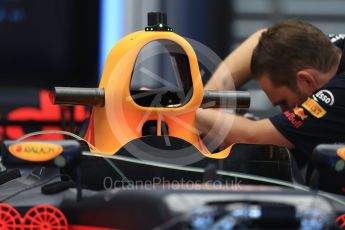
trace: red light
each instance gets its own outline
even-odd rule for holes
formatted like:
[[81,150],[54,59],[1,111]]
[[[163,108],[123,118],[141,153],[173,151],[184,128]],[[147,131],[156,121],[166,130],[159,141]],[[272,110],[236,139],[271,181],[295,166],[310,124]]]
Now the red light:
[[343,215],[338,216],[336,220],[336,221],[339,225],[339,226],[342,230],[345,226],[345,214],[341,214]]
[[24,229],[27,230],[31,229],[52,230],[68,230],[68,224],[66,218],[62,212],[58,209],[52,206],[48,205],[39,205],[30,209],[25,215],[23,219],[24,221]]
[[53,206],[49,205],[38,205],[28,210],[23,219],[16,209],[9,205],[4,203],[0,203],[0,230],[117,230],[113,228],[108,228],[92,226],[79,225],[75,225],[69,226],[66,218],[62,212],[57,208]]
[[4,203],[0,203],[0,229],[3,230],[20,230],[22,226],[21,225],[21,218],[19,213],[18,213],[16,209],[15,209],[11,206]]
[[4,203],[0,203],[0,230],[30,230],[34,229],[47,230],[68,230],[68,224],[66,218],[62,212],[58,209],[50,205],[39,205],[32,208],[25,214],[24,218],[22,218],[16,209],[9,205]]

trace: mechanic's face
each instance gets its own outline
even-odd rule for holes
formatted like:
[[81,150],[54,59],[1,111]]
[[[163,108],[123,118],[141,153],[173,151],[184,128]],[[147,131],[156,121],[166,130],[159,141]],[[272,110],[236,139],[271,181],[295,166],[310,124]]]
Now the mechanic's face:
[[283,112],[284,111],[285,111],[292,108],[297,104],[304,102],[302,101],[309,95],[304,95],[300,90],[296,90],[296,92],[292,90],[286,86],[275,86],[270,79],[267,74],[264,74],[257,79],[259,79],[258,81],[261,87],[264,91],[274,106],[280,106]]

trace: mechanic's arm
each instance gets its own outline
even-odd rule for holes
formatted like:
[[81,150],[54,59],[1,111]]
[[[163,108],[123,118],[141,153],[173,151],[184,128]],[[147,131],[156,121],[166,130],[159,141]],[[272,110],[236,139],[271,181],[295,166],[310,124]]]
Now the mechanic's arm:
[[224,131],[224,126],[230,127],[229,131],[224,140],[224,146],[228,146],[234,143],[266,144],[271,144],[284,147],[290,148],[294,148],[294,145],[287,140],[273,125],[269,119],[264,119],[256,121],[250,120],[243,117],[221,112],[211,109],[198,109],[197,114],[197,125],[200,130],[205,134],[216,137],[223,129]]
[[250,79],[251,75],[250,68],[250,64],[253,50],[257,44],[259,39],[261,35],[266,29],[259,30],[244,41],[242,44],[226,57],[226,58],[219,66],[215,72],[207,83],[205,87],[206,90],[234,90],[234,86],[232,85],[231,76],[232,76],[235,87],[239,87]]

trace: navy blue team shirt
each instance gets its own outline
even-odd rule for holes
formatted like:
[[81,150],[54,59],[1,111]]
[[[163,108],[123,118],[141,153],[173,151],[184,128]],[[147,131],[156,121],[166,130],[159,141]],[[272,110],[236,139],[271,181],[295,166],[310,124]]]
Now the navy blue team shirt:
[[345,143],[345,35],[330,35],[330,39],[335,45],[341,49],[343,53],[341,59],[336,75],[327,83],[301,104],[296,106],[290,110],[269,118],[272,123],[279,132],[292,143],[295,145],[296,150],[301,151],[311,157],[311,154],[316,145],[323,143]]

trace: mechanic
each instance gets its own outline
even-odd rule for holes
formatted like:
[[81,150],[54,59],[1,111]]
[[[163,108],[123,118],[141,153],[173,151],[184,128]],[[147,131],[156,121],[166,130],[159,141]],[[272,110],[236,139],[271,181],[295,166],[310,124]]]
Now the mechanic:
[[246,82],[252,76],[256,79],[269,98],[273,105],[279,105],[283,112],[270,118],[256,121],[250,120],[243,117],[220,112],[210,109],[199,109],[197,113],[197,121],[199,129],[204,133],[212,132],[216,134],[225,123],[232,126],[224,141],[224,145],[228,146],[233,143],[271,144],[298,150],[310,156],[315,146],[321,143],[345,142],[345,58],[342,54],[345,49],[345,40],[343,35],[327,36],[316,27],[308,23],[295,20],[287,20],[278,23],[267,29],[259,30],[251,36],[227,57],[208,82],[205,88],[209,90],[232,90],[227,69],[229,69],[236,87]]

